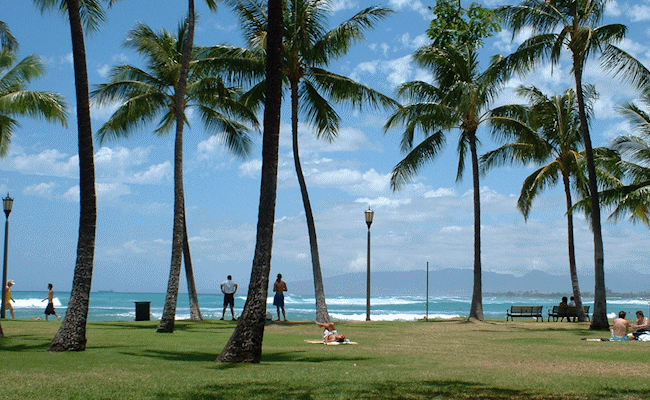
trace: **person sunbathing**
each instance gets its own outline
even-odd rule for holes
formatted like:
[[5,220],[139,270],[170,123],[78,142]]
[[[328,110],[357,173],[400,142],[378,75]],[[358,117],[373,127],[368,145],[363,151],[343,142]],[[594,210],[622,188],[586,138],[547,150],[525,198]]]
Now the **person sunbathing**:
[[625,341],[630,340],[629,334],[628,336],[628,331],[630,326],[630,322],[626,319],[625,320],[626,315],[626,311],[619,311],[619,317],[614,320],[614,324],[611,330],[611,340],[616,341]]
[[340,342],[344,342],[347,338],[343,335],[339,334],[333,322],[324,323],[316,322],[316,324],[324,328],[323,337],[323,342],[325,343]]

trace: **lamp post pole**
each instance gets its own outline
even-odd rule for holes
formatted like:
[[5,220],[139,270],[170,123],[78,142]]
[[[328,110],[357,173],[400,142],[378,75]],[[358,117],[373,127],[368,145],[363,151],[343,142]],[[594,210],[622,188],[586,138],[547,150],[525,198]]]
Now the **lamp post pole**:
[[365,212],[365,217],[368,229],[367,238],[367,292],[366,317],[366,321],[370,321],[370,246],[371,240],[370,227],[373,221],[374,212],[369,208]]
[[8,193],[6,198],[3,198],[3,204],[4,212],[6,216],[5,228],[4,253],[3,269],[2,282],[2,299],[0,311],[0,318],[4,319],[5,317],[6,303],[5,305],[6,297],[7,271],[8,255],[8,246],[9,224],[9,215],[12,209],[14,199],[10,197]]

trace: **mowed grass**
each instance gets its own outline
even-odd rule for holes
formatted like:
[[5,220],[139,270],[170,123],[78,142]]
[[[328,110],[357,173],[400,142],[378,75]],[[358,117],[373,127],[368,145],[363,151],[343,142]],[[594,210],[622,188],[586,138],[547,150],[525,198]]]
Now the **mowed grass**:
[[266,326],[262,362],[258,364],[223,364],[214,362],[234,330],[235,323],[230,321],[178,322],[174,334],[156,334],[156,322],[105,322],[88,324],[88,346],[85,352],[50,354],[46,350],[60,322],[2,320],[2,326],[6,337],[0,340],[0,364],[3,368],[0,398],[15,399],[328,399],[650,399],[650,342],[597,342],[580,340],[609,336],[608,332],[590,332],[588,323],[537,322],[533,320],[501,321],[354,322],[336,324],[339,331],[360,344],[332,346],[305,343],[304,339],[319,339],[322,331],[313,323],[278,323]]

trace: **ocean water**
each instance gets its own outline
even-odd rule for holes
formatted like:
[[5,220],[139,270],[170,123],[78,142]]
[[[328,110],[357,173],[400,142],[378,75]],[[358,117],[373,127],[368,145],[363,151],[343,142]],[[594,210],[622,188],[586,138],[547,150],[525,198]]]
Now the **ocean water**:
[[[415,320],[426,317],[447,319],[457,317],[466,317],[469,313],[471,297],[429,296],[428,315],[425,296],[371,297],[371,321]],[[165,297],[165,293],[137,293],[93,292],[91,296],[89,316],[89,321],[135,321],[135,302],[150,302],[151,320],[161,319]],[[559,303],[559,299],[551,299],[544,297],[517,297],[505,296],[483,296],[484,318],[504,319],[511,305],[543,305],[543,315],[547,316],[547,311]],[[337,321],[364,321],[366,317],[366,297],[331,297],[326,300],[330,316]],[[46,292],[13,291],[15,315],[18,319],[43,318],[46,302],[42,300],[47,296]],[[310,321],[315,319],[315,301],[313,296],[286,295],[285,300],[287,319],[297,321]],[[621,309],[633,315],[635,311],[641,309],[650,315],[650,303],[648,299],[633,299],[609,298],[607,302],[608,316],[613,319]],[[215,294],[199,294],[199,301],[203,319],[220,319],[222,311],[223,296]],[[180,293],[176,315],[177,319],[188,319],[190,315],[188,294]],[[65,314],[69,296],[58,291],[54,301],[56,311],[62,318]],[[239,315],[245,303],[245,296],[235,296],[235,314]],[[272,296],[267,299],[267,310],[277,318],[276,309],[272,304]],[[582,301],[593,309],[593,299],[586,298]],[[229,308],[226,314],[226,319],[231,319]],[[8,310],[5,316],[10,317]]]

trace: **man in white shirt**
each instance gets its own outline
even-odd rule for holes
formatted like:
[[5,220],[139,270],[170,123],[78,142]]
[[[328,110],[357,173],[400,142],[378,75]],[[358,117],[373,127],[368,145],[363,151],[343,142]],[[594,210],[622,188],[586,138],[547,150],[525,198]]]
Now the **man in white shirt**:
[[228,305],[230,305],[232,316],[233,321],[236,321],[234,310],[234,295],[238,288],[238,284],[232,280],[232,276],[228,274],[227,280],[221,283],[221,290],[224,294],[223,310],[221,319],[219,320],[224,320],[225,315],[226,311]]

